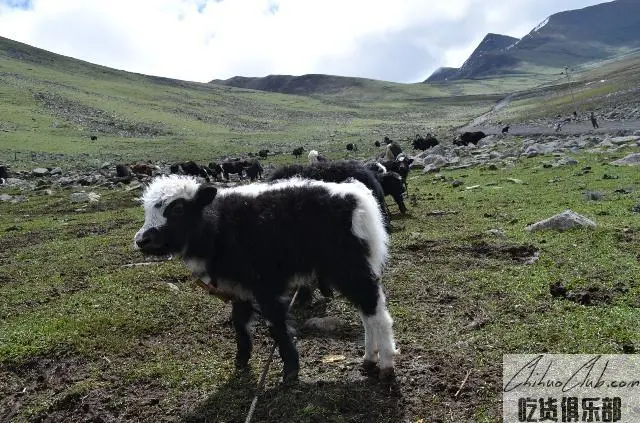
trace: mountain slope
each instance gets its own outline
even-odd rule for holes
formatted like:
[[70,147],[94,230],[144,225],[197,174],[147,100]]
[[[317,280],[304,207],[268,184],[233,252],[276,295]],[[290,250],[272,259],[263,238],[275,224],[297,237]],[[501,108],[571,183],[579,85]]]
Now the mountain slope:
[[[640,0],[617,0],[610,2],[575,10],[561,12],[550,16],[519,41],[515,40],[510,46],[507,39],[503,44],[497,44],[503,48],[491,48],[486,37],[457,73],[448,76],[447,80],[474,78],[510,74],[538,72],[546,68],[548,72],[556,72],[566,66],[573,66],[589,62],[608,58],[640,48]],[[434,82],[431,77],[425,82]]]

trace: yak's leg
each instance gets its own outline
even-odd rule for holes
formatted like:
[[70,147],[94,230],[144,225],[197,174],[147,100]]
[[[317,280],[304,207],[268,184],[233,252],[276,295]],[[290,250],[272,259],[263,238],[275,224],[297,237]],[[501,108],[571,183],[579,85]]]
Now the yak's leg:
[[368,274],[363,273],[358,277],[352,273],[347,280],[343,279],[341,285],[337,287],[347,298],[359,308],[365,331],[365,347],[364,364],[365,368],[372,368],[377,360],[380,368],[380,377],[385,378],[394,375],[394,357],[397,352],[395,346],[392,327],[393,321],[386,307],[384,295],[379,281]]
[[232,320],[236,335],[237,347],[236,360],[235,364],[237,369],[241,369],[246,367],[250,358],[252,349],[252,343],[248,325],[254,312],[253,307],[250,301],[243,301],[235,300],[232,305]]
[[256,298],[262,314],[271,324],[270,329],[271,334],[275,341],[279,351],[280,356],[283,362],[283,381],[297,380],[299,371],[299,356],[294,344],[288,331],[286,323],[287,311],[287,306],[278,299],[265,296],[259,296]]

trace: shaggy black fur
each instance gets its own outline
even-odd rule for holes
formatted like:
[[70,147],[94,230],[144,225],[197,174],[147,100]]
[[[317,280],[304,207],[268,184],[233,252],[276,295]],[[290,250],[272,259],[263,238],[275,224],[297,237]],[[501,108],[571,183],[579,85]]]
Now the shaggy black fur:
[[485,132],[479,131],[474,132],[465,132],[460,135],[459,139],[455,140],[454,144],[458,146],[466,146],[472,144],[477,145],[480,140],[486,136]]
[[435,137],[429,135],[426,137],[417,136],[413,141],[412,144],[413,149],[424,151],[430,148],[434,147],[440,143]]

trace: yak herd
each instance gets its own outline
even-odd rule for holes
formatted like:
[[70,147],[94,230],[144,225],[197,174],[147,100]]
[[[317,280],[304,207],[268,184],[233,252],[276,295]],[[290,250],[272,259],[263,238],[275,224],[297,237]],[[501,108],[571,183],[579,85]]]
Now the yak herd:
[[[212,292],[232,302],[231,321],[236,333],[236,369],[247,367],[252,351],[252,341],[247,325],[257,309],[270,324],[270,332],[276,343],[283,364],[282,377],[284,382],[297,380],[300,368],[299,355],[286,324],[287,315],[286,294],[297,287],[309,293],[317,287],[324,296],[331,296],[334,288],[358,309],[364,326],[364,368],[377,371],[381,380],[394,377],[394,356],[398,354],[392,328],[393,320],[387,308],[384,290],[380,278],[388,256],[390,216],[384,195],[391,195],[396,201],[402,213],[407,212],[402,199],[408,190],[407,179],[413,159],[404,153],[399,143],[385,137],[385,151],[371,161],[329,160],[314,149],[308,153],[308,164],[284,165],[270,172],[265,181],[228,187],[218,187],[198,180],[229,180],[230,173],[254,181],[262,178],[263,168],[257,159],[240,159],[200,165],[192,161],[176,163],[170,166],[170,174],[154,178],[142,195],[145,222],[134,237],[134,245],[146,255],[179,255],[187,268]],[[412,143],[413,149],[424,150],[438,145],[438,140],[430,135],[426,137],[416,136]],[[460,143],[476,143],[485,135],[479,132],[461,135]],[[124,176],[133,170],[119,164],[118,173]],[[292,153],[298,159],[305,150],[299,146]],[[346,150],[357,151],[357,145],[349,143]],[[257,155],[263,157],[270,152],[262,149]]]

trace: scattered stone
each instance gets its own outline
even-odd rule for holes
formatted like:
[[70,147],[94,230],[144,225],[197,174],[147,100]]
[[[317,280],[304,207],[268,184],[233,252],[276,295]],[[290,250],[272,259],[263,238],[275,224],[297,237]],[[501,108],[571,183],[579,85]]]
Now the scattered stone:
[[640,165],[640,153],[633,153],[621,159],[611,162],[611,164],[619,166],[625,166],[623,165],[633,166]]
[[32,170],[32,174],[37,177],[42,177],[47,175],[51,172],[46,168],[37,168]]
[[619,176],[615,175],[604,174],[602,179],[605,180],[610,180],[619,179]]
[[593,221],[585,217],[570,210],[565,210],[564,212],[526,227],[526,231],[534,232],[542,230],[553,230],[564,231],[575,227],[594,228],[598,225]]
[[640,203],[639,203],[633,207],[632,210],[633,213],[639,213],[640,215]]
[[589,191],[584,193],[584,197],[586,200],[595,201],[600,201],[604,199],[604,194],[600,192],[594,191]]
[[340,319],[334,316],[329,316],[327,317],[314,317],[307,320],[303,323],[303,328],[308,329],[315,329],[326,332],[332,332],[339,328],[341,324]]
[[616,137],[609,139],[610,142],[615,145],[620,145],[628,143],[634,143],[640,140],[640,137],[636,136],[622,136],[620,137]]
[[12,195],[6,194],[1,194],[0,197],[0,201],[6,202],[4,201],[10,201],[13,197]]
[[61,175],[63,172],[61,168],[57,167],[53,169],[50,172],[51,175]]
[[478,330],[485,326],[489,321],[487,319],[479,318],[480,319],[476,319],[464,327],[464,330],[467,331]]
[[504,229],[500,229],[502,228],[498,229],[491,229],[487,231],[486,232],[487,235],[495,236],[501,238],[506,238],[506,235]]
[[561,166],[564,165],[577,165],[579,162],[575,159],[569,156],[561,158],[557,163]]
[[179,287],[173,283],[171,282],[167,282],[168,287],[173,291],[178,292],[180,291]]
[[481,187],[480,185],[474,185],[472,186],[466,187],[466,190],[473,190],[477,189]]
[[95,193],[96,192],[92,192],[86,193],[85,191],[81,191],[70,194],[70,202],[83,202],[93,204],[97,204],[101,196]]
[[425,173],[436,173],[440,171],[440,168],[437,166],[433,164],[428,164],[424,166],[423,171]]
[[515,184],[523,184],[525,183],[521,180],[516,178],[507,178],[506,181],[511,182]]
[[455,180],[451,183],[454,188],[457,187],[464,185],[464,182],[459,180]]

